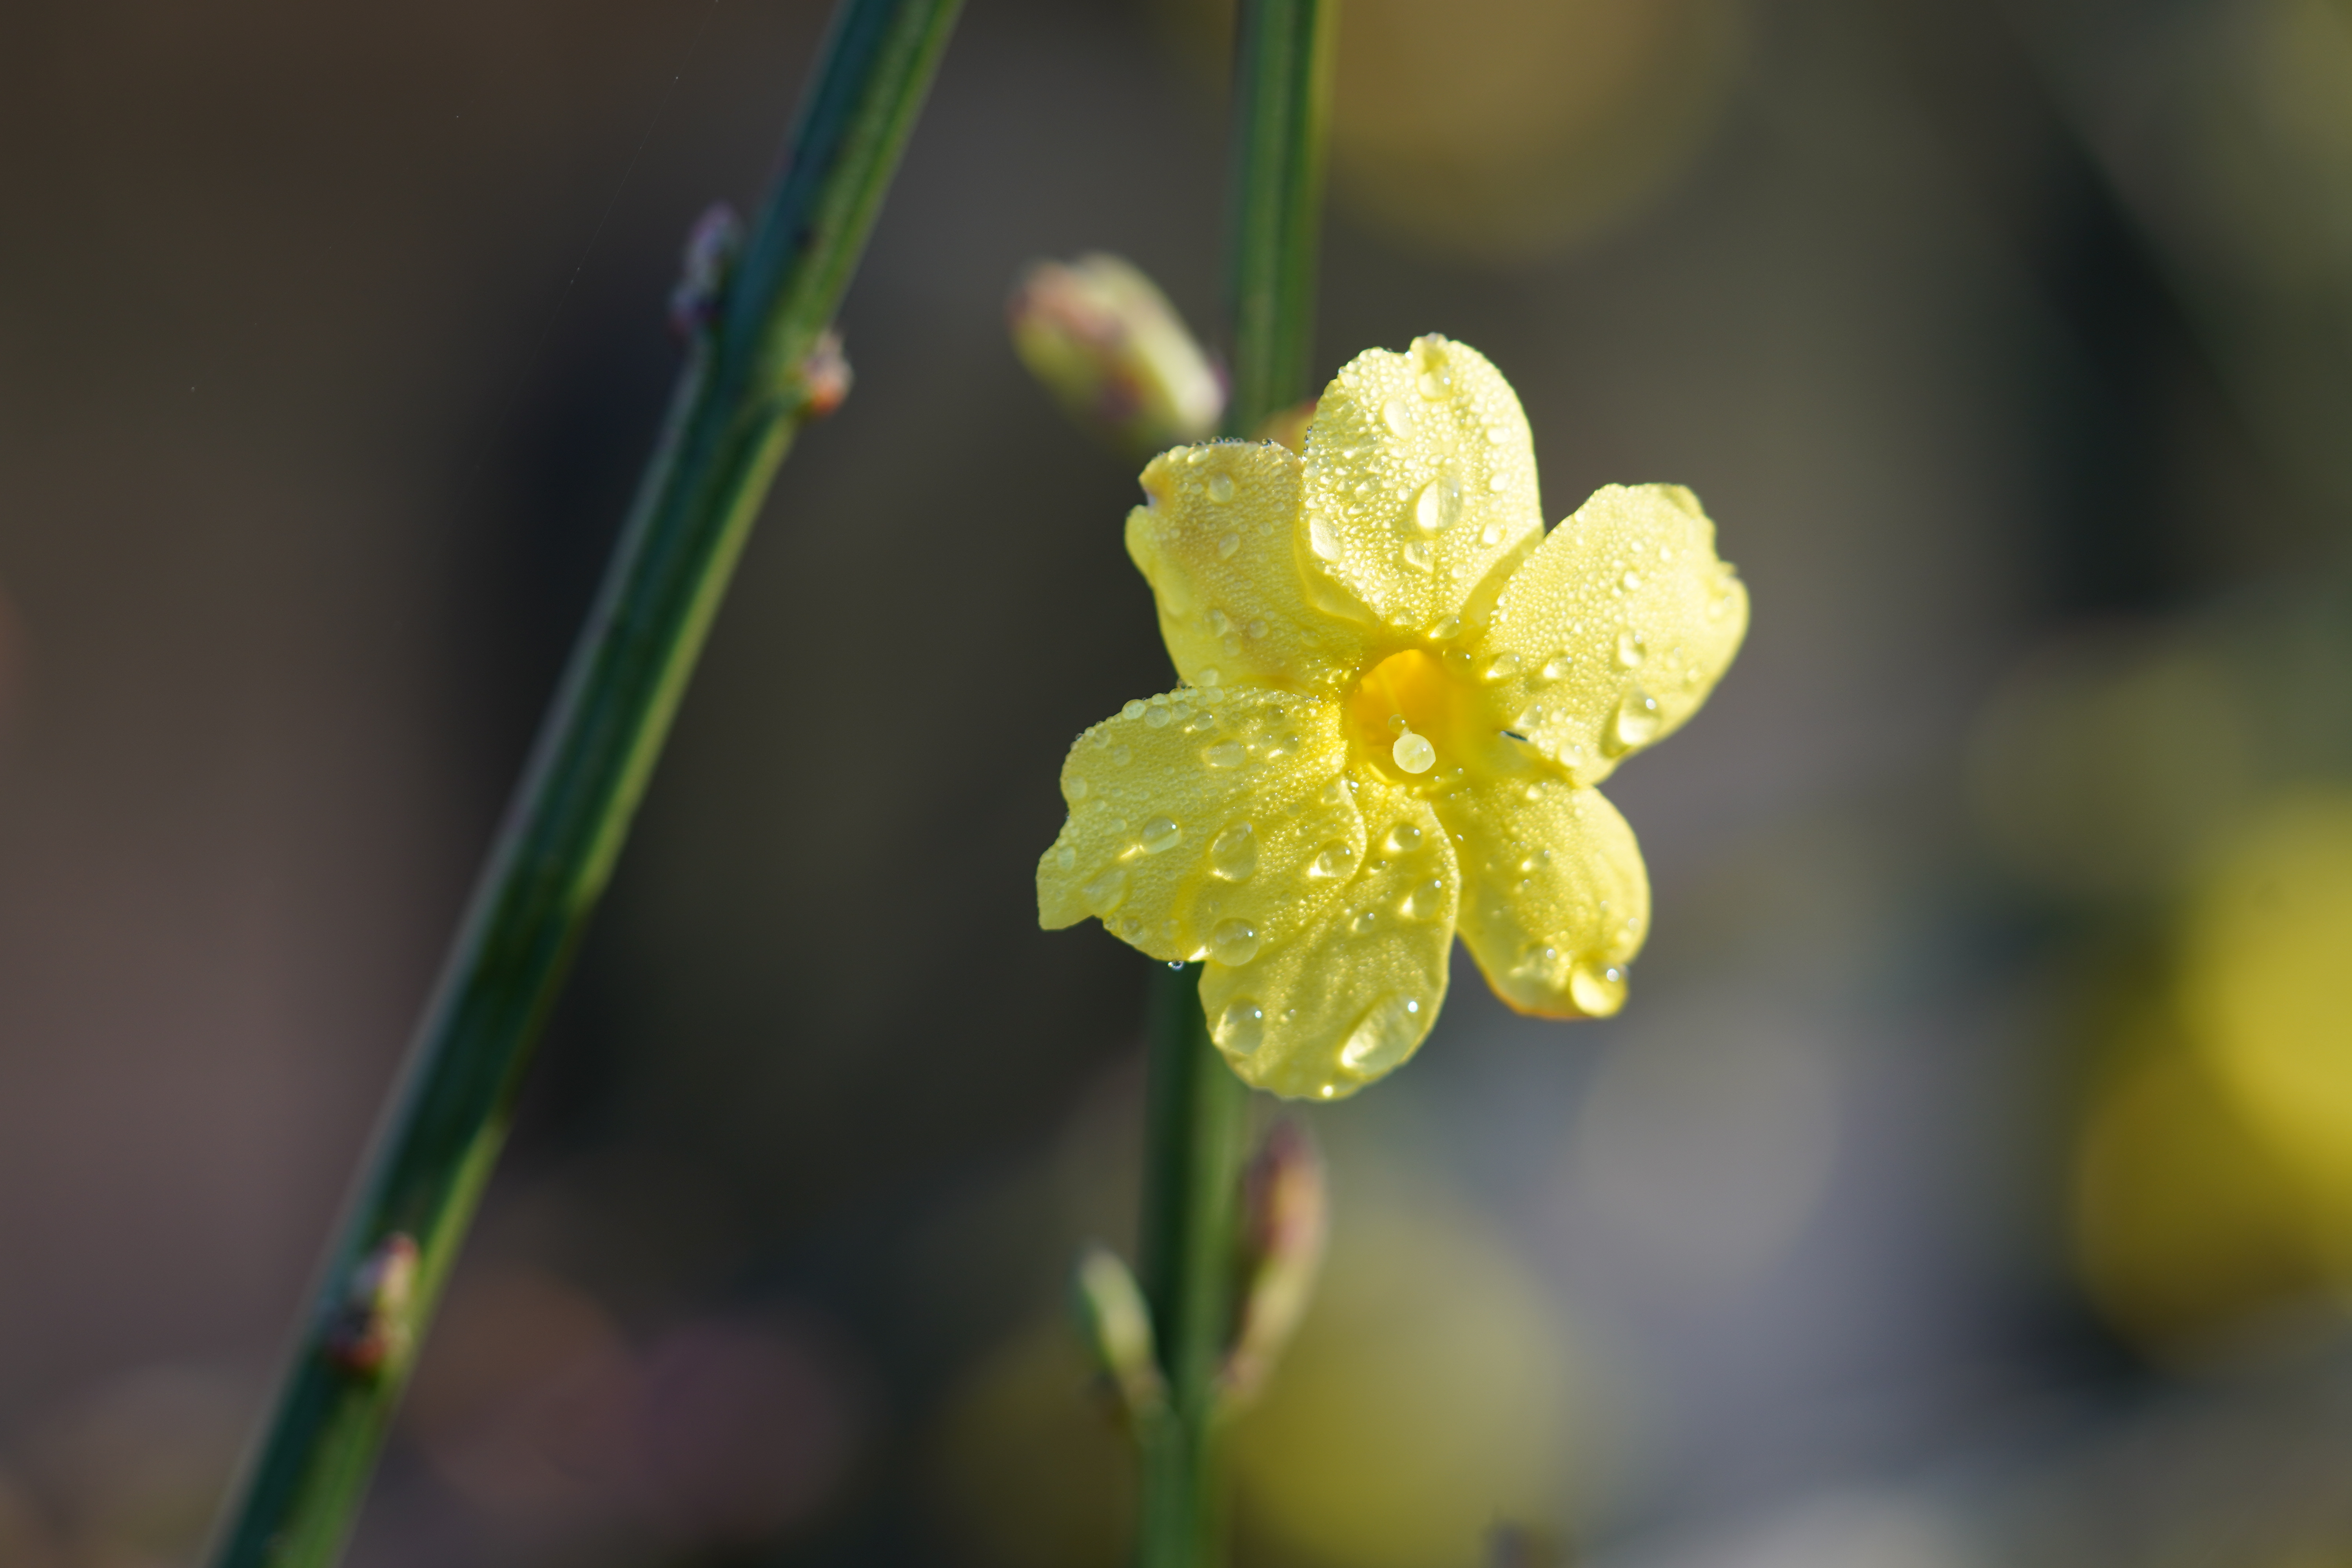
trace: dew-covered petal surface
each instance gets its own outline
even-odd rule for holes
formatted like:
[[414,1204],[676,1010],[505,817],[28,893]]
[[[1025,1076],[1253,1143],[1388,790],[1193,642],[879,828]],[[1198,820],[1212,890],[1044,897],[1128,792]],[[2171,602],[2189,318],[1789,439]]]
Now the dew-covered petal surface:
[[1372,779],[1359,779],[1356,795],[1369,839],[1366,856],[1336,899],[1324,904],[1294,936],[1267,943],[1246,963],[1207,962],[1199,990],[1213,1039],[1237,1074],[1255,1087],[1296,1099],[1341,1099],[1407,1061],[1426,1036],[1444,999],[1461,885],[1454,857],[1436,814],[1419,796]]
[[1195,685],[1262,685],[1340,695],[1362,660],[1365,631],[1309,603],[1293,541],[1300,527],[1302,466],[1297,455],[1274,443],[1225,442],[1172,449],[1150,462],[1140,479],[1150,503],[1132,510],[1125,535],[1129,554],[1153,588],[1162,635],[1180,676]]
[[1440,798],[1435,808],[1454,840],[1464,886],[1458,922],[1461,934],[1498,996],[1519,1012],[1565,1018],[1603,1016],[1616,1013],[1625,995],[1624,970],[1643,944],[1650,917],[1647,875],[1633,829],[1600,793],[1549,778],[1471,788]]
[[1489,691],[1495,717],[1583,786],[1599,783],[1625,756],[1671,733],[1696,710],[1733,659],[1748,625],[1748,598],[1735,570],[1716,556],[1713,525],[1687,489],[1654,485],[1604,487],[1548,535],[1532,557],[1506,582],[1475,655],[1481,668],[1508,671]]
[[1345,366],[1323,394],[1307,437],[1304,519],[1296,544],[1309,592],[1333,610],[1379,623],[1388,634],[1445,640],[1484,612],[1503,574],[1543,537],[1531,437],[1515,393],[1482,354],[1432,335],[1418,339],[1406,353],[1368,351]]
[[1290,942],[1338,897],[1363,858],[1365,823],[1344,776],[1348,757],[1338,703],[1267,688],[1187,689],[1126,704],[1121,713],[1089,729],[1073,744],[1060,779],[1070,816],[1038,866],[1039,920],[1046,930],[1068,926],[1090,916],[1150,956],[1171,962],[1206,956],[1240,963],[1270,946]]

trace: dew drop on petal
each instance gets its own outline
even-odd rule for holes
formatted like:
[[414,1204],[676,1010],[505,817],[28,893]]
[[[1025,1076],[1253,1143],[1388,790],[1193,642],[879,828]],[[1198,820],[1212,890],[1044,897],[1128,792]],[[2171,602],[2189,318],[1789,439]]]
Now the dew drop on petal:
[[1347,876],[1353,868],[1355,858],[1353,852],[1345,844],[1335,842],[1325,846],[1310,868],[1312,875],[1326,878],[1338,878]]
[[1507,476],[1499,470],[1491,474],[1488,480],[1488,488],[1491,492],[1501,493],[1508,488],[1509,481]]
[[1216,548],[1219,560],[1231,560],[1240,548],[1241,541],[1239,533],[1228,532],[1219,539]]
[[1205,490],[1208,499],[1213,502],[1221,504],[1231,501],[1234,493],[1234,480],[1227,473],[1217,473],[1210,477],[1206,482]]
[[1444,884],[1441,879],[1431,878],[1416,887],[1404,900],[1399,909],[1404,918],[1417,920],[1429,918],[1439,912],[1444,906]]
[[1230,824],[1216,836],[1210,847],[1208,858],[1212,874],[1223,880],[1237,882],[1245,880],[1254,874],[1257,864],[1257,848],[1252,825],[1244,820]]
[[1237,740],[1227,739],[1210,745],[1202,752],[1203,761],[1212,768],[1229,769],[1241,766],[1246,759],[1246,749],[1243,742]]
[[1490,682],[1496,682],[1509,679],[1521,671],[1521,661],[1517,654],[1507,651],[1498,655],[1487,664],[1482,672],[1482,679]]
[[1318,515],[1309,521],[1309,543],[1314,555],[1326,562],[1336,563],[1341,559],[1344,552],[1343,546],[1336,528],[1328,519]]
[[1122,706],[1122,716],[1130,721],[1140,718],[1146,710],[1146,704],[1139,700],[1130,700]]
[[1233,919],[1218,923],[1210,937],[1209,955],[1214,962],[1231,968],[1244,964],[1256,956],[1261,945],[1261,938],[1255,927],[1246,921]]
[[1616,661],[1622,668],[1631,669],[1642,665],[1646,655],[1645,640],[1639,632],[1630,629],[1621,634],[1616,646]]
[[1433,623],[1424,632],[1424,637],[1433,641],[1447,641],[1457,636],[1462,628],[1459,616],[1448,615]]
[[1198,674],[1198,684],[1204,688],[1216,688],[1221,682],[1221,673],[1216,668],[1203,668]]
[[1423,488],[1414,504],[1412,516],[1415,526],[1423,532],[1433,534],[1450,528],[1459,520],[1463,508],[1463,497],[1460,483],[1450,475],[1442,474]]
[[1542,668],[1542,676],[1549,680],[1558,680],[1568,675],[1572,668],[1572,661],[1566,653],[1554,655]]
[[1132,750],[1124,744],[1114,746],[1110,755],[1114,765],[1123,767],[1129,764],[1132,759]]
[[1383,406],[1381,417],[1391,434],[1400,437],[1412,436],[1413,426],[1412,412],[1402,398],[1390,398]]
[[1378,922],[1378,914],[1376,910],[1367,909],[1358,913],[1349,923],[1349,930],[1356,934],[1363,934],[1371,931]]
[[1155,730],[1164,728],[1171,720],[1171,710],[1165,707],[1154,706],[1148,709],[1144,715],[1144,721],[1147,726]]
[[1212,1029],[1213,1039],[1221,1049],[1233,1055],[1246,1056],[1255,1052],[1263,1039],[1265,1013],[1259,1004],[1248,998],[1234,998],[1222,1009]]
[[1067,871],[1075,869],[1077,860],[1077,853],[1073,846],[1064,845],[1057,847],[1055,854],[1055,864],[1061,870]]
[[1614,965],[1601,965],[1588,960],[1579,960],[1570,969],[1568,986],[1570,999],[1580,1011],[1592,1017],[1604,1017],[1615,1014],[1623,1003],[1628,988],[1623,970]]
[[1401,770],[1416,775],[1429,772],[1436,763],[1435,747],[1424,737],[1408,731],[1396,740],[1391,749],[1392,759]]
[[1401,822],[1392,828],[1386,837],[1387,847],[1393,853],[1407,853],[1418,847],[1423,837],[1421,827],[1408,822]]
[[1385,1072],[1402,1061],[1418,1039],[1420,1007],[1416,1000],[1391,994],[1376,1003],[1357,1024],[1340,1048],[1341,1064],[1353,1072],[1368,1076]]
[[1499,524],[1490,523],[1482,528],[1479,538],[1482,544],[1492,546],[1499,543],[1503,536],[1503,530]]
[[1636,572],[1627,570],[1620,581],[1624,591],[1631,592],[1639,588],[1642,579]]
[[1661,727],[1662,716],[1657,700],[1636,687],[1629,689],[1612,716],[1604,742],[1604,749],[1614,756],[1647,743],[1655,738]]
[[1161,853],[1172,847],[1181,841],[1182,831],[1179,824],[1168,816],[1154,816],[1144,823],[1137,842],[1147,854]]
[[1123,902],[1129,891],[1129,879],[1126,868],[1114,866],[1083,885],[1079,890],[1081,899],[1088,910],[1098,917],[1107,916]]
[[1073,802],[1084,800],[1089,795],[1090,785],[1087,780],[1083,777],[1072,777],[1066,786],[1066,795]]

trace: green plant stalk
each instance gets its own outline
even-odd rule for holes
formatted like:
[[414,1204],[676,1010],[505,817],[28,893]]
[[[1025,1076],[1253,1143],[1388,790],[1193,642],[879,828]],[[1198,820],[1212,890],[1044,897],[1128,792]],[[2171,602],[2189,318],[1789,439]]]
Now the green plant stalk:
[[[326,1568],[347,1540],[419,1341],[503,1142],[528,1061],[588,916],[603,891],[728,581],[775,471],[802,424],[824,408],[808,374],[856,267],[960,10],[961,0],[842,0],[795,121],[783,168],[697,341],[603,584],[484,870],[291,1353],[271,1415],[214,1542],[215,1568]],[[380,1278],[386,1257],[404,1270],[395,1289],[366,1297],[354,1285]]]
[[[1166,1411],[1144,1426],[1137,1568],[1213,1568],[1224,1555],[1214,1447],[1220,1368],[1230,1347],[1238,1252],[1236,1221],[1249,1095],[1215,1050],[1198,996],[1198,964],[1160,974],[1150,1051],[1140,1264],[1169,1393]],[[1308,395],[1324,144],[1338,0],[1243,0],[1238,8],[1226,279],[1234,387],[1224,426],[1227,435],[1252,436],[1270,416],[1300,403]]]

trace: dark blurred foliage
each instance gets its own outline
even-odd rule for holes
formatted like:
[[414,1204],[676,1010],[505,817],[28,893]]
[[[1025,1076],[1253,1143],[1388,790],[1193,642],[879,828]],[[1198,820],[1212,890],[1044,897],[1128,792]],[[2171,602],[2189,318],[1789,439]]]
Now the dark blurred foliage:
[[[1433,1043],[1407,1073],[1317,1120],[1335,1173],[1331,1273],[1286,1366],[1234,1441],[1243,1562],[1266,1568],[1548,1561],[1939,1568],[1998,1562],[2315,1568],[2352,1557],[2342,1311],[2352,1235],[2352,1001],[2325,959],[2344,911],[2352,647],[2341,553],[2352,494],[2352,16],[2339,0],[1467,2],[1450,28],[1402,0],[1349,0],[1319,364],[1440,330],[1492,356],[1526,400],[1555,518],[1603,481],[1681,480],[1703,495],[1758,606],[1749,645],[1701,721],[1612,786],[1649,853],[1659,914],[1622,1020],[1567,1028],[1508,1016],[1465,965]],[[810,0],[480,0],[384,7],[18,0],[0,36],[0,1566],[58,1568],[188,1561],[612,537],[677,359],[661,308],[685,230],[709,199],[756,200],[823,20]],[[1213,320],[1223,163],[1211,5],[975,0],[843,319],[857,390],[787,465],[567,998],[353,1553],[353,1563],[1112,1563],[1127,1498],[1121,1460],[1056,1305],[1076,1245],[1131,1226],[1142,961],[1097,931],[1038,932],[1030,868],[1057,826],[1054,770],[1081,727],[1171,679],[1118,536],[1133,476],[1065,425],[1004,342],[1003,294],[1026,260],[1104,248],[1137,260],[1197,325]]]

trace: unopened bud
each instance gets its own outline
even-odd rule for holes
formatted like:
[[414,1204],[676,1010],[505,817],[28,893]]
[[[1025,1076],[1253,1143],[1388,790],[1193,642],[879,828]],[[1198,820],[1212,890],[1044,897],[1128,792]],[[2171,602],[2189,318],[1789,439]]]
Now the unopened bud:
[[1243,1199],[1243,1248],[1234,1338],[1221,1376],[1221,1402],[1229,1411],[1245,1405],[1261,1392],[1310,1303],[1325,1250],[1328,1216],[1328,1187],[1323,1162],[1302,1124],[1286,1119],[1274,1125],[1245,1174]]
[[690,339],[704,331],[715,321],[727,280],[742,243],[742,224],[731,206],[720,202],[705,210],[690,229],[683,252],[679,277],[669,300],[669,317],[674,329]]
[[1165,1378],[1159,1365],[1150,1309],[1129,1268],[1113,1252],[1098,1245],[1087,1247],[1073,1271],[1073,1308],[1099,1367],[1129,1423],[1139,1427],[1156,1418],[1166,1407]]
[[1015,351],[1078,425],[1129,455],[1143,456],[1213,436],[1224,408],[1225,388],[1214,366],[1161,291],[1139,268],[1117,256],[1096,252],[1070,263],[1037,261],[1024,272],[1007,308]]
[[845,354],[839,332],[830,329],[821,333],[801,363],[796,376],[801,394],[801,409],[804,418],[818,419],[829,416],[844,404],[855,379]]
[[1255,439],[1276,443],[1303,457],[1306,434],[1318,407],[1318,399],[1308,400],[1272,415],[1262,423],[1255,434]]
[[411,1349],[414,1336],[413,1311],[419,1251],[415,1239],[401,1232],[387,1237],[354,1265],[347,1281],[343,1301],[326,1328],[323,1339],[324,1352],[337,1366],[357,1376],[373,1376],[398,1363]]

